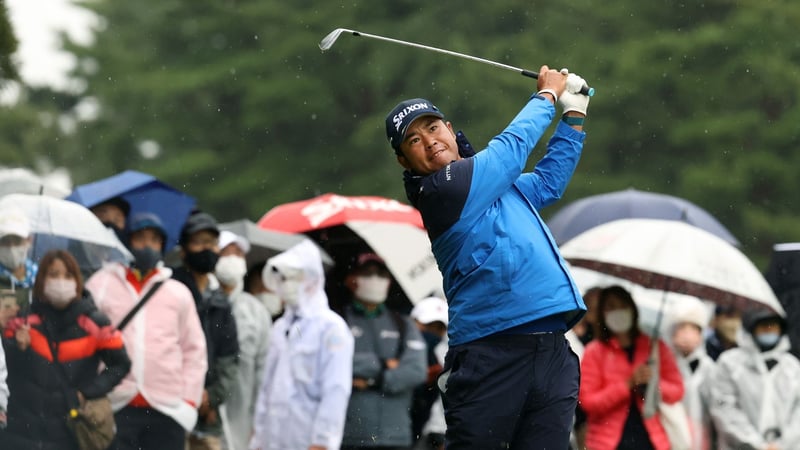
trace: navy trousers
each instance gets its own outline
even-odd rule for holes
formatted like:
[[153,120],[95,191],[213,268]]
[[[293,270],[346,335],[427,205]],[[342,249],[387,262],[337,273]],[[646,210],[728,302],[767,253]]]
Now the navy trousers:
[[567,450],[578,396],[580,373],[578,358],[571,350],[563,334],[558,332],[517,335],[494,335],[450,348],[446,357],[443,376],[439,386],[446,386],[443,398],[447,425],[446,450],[478,449],[487,450],[501,449],[522,450]]
[[126,406],[115,414],[115,419],[117,427],[117,433],[114,440],[109,448],[113,450],[183,450],[185,446],[186,432],[181,426],[171,418],[154,409]]

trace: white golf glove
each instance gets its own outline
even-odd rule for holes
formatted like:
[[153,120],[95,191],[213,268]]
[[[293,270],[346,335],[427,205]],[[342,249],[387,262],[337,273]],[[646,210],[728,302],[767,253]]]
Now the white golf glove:
[[590,97],[579,93],[582,88],[586,83],[583,78],[573,73],[567,75],[566,88],[558,100],[559,105],[562,107],[564,113],[571,111],[579,112],[586,115]]

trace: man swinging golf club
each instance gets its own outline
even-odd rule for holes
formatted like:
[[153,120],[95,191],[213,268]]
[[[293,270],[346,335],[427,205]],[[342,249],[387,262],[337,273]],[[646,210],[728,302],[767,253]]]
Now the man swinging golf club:
[[[409,200],[422,214],[442,276],[449,305],[449,348],[439,386],[443,393],[447,425],[446,446],[450,450],[473,449],[567,449],[579,385],[579,363],[563,336],[582,316],[587,308],[538,210],[560,199],[578,162],[585,136],[582,130],[590,97],[578,93],[587,84],[580,76],[542,66],[538,76],[538,89],[504,131],[490,141],[487,147],[477,155],[461,133],[456,134],[442,112],[429,101],[419,98],[401,101],[386,117],[387,136],[404,170],[405,187]],[[528,157],[556,114],[556,102],[564,112],[547,147],[547,151],[532,172],[523,173]]]

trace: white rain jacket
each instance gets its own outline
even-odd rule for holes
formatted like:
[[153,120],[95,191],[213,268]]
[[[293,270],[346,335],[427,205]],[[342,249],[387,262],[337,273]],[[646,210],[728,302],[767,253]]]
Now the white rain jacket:
[[[740,332],[739,347],[728,350],[721,354],[707,384],[710,397],[710,414],[718,430],[719,450],[762,449],[770,442],[774,442],[782,449],[800,449],[800,371],[800,361],[789,353],[790,343],[785,334],[775,348],[766,352],[760,352],[749,333]],[[767,359],[774,359],[778,362],[771,370],[767,370]],[[781,434],[777,439],[767,439],[777,433]]]
[[239,346],[238,371],[237,384],[233,386],[230,397],[221,407],[225,409],[225,414],[227,439],[232,447],[228,450],[246,450],[253,430],[253,421],[256,401],[263,378],[265,360],[273,319],[262,303],[250,294],[241,290],[241,285],[230,296],[232,310],[236,323]]
[[[683,401],[690,423],[692,446],[689,450],[711,450],[711,420],[708,407],[708,393],[703,389],[707,380],[712,380],[715,363],[706,352],[704,341],[690,354],[686,357],[675,351],[676,362],[682,376],[685,390]],[[692,372],[690,365],[694,361],[698,361],[697,368]]]
[[[349,398],[352,386],[352,364],[354,340],[344,320],[330,309],[324,289],[325,283],[320,253],[315,245],[306,240],[267,261],[264,272],[268,274],[272,267],[302,269],[304,276],[297,305],[287,305],[284,315],[274,323],[267,352],[264,376],[257,403],[254,423],[255,433],[250,445],[250,449],[306,449],[312,445],[323,446],[331,450],[340,448]],[[275,283],[283,283],[274,278]]]
[[[709,398],[706,386],[706,381],[712,378],[715,365],[714,360],[707,354],[705,341],[702,330],[706,328],[709,322],[708,309],[699,299],[688,298],[683,301],[674,305],[670,314],[668,325],[664,330],[666,336],[672,337],[678,325],[685,323],[693,324],[701,330],[701,341],[697,348],[691,353],[684,357],[680,351],[675,348],[671,338],[667,340],[673,353],[684,384],[684,396],[682,401],[689,421],[691,446],[684,450],[712,450],[712,426],[709,411]],[[691,367],[696,361],[696,369],[692,371]]]

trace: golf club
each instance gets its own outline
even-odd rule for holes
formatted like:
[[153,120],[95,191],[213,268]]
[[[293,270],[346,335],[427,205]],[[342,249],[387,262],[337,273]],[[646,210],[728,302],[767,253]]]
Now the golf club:
[[[345,33],[384,41],[407,46],[414,47],[458,57],[494,66],[500,68],[516,72],[534,79],[538,78],[538,73],[493,61],[461,53],[406,41],[399,40],[382,36],[370,34],[348,29],[341,28],[337,28],[322,39],[319,44],[319,48],[323,51],[329,50],[337,40],[341,34]],[[590,97],[594,95],[594,88],[584,85],[579,93]]]

